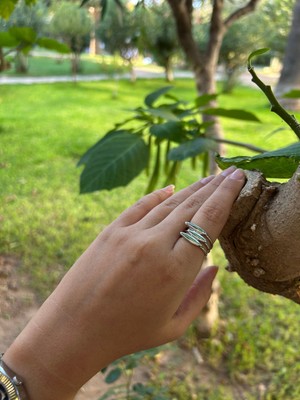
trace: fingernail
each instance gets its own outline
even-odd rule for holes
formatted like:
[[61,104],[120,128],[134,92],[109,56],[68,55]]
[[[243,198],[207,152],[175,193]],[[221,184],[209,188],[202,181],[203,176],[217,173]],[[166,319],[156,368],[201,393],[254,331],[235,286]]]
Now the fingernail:
[[214,179],[215,175],[210,175],[212,176],[205,177],[200,180],[200,182],[204,185],[208,183],[212,180]]
[[226,177],[233,173],[236,169],[236,167],[234,166],[232,166],[224,170],[221,174],[222,176]]
[[241,169],[236,169],[229,177],[229,179],[238,180],[244,180],[245,176],[245,174],[243,170]]
[[175,187],[176,186],[172,184],[170,185],[169,185],[162,189],[163,190],[168,193],[174,193]]

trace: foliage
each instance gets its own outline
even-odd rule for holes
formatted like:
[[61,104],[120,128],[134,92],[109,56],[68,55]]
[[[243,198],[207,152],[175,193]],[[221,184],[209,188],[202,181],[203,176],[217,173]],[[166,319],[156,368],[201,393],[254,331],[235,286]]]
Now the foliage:
[[[182,161],[188,158],[192,159],[192,164],[195,169],[198,161],[202,161],[204,175],[207,171],[208,152],[216,148],[216,143],[224,140],[206,136],[206,129],[211,126],[211,122],[201,122],[199,111],[203,114],[215,115],[248,121],[259,122],[259,120],[253,113],[238,109],[212,108],[207,106],[217,95],[203,95],[196,98],[194,102],[188,103],[169,93],[171,86],[167,86],[147,95],[144,100],[144,105],[133,109],[134,115],[119,123],[84,154],[78,164],[85,166],[80,179],[80,193],[86,193],[106,189],[110,190],[116,187],[126,185],[144,170],[149,174],[149,180],[146,192],[151,192],[157,185],[160,174],[164,173],[166,178],[165,185],[175,182]],[[151,153],[155,153],[155,162],[151,163]],[[233,140],[232,144],[239,145],[244,145]],[[157,101],[163,99],[161,103],[157,105]],[[128,127],[129,122],[132,126]]]
[[18,2],[8,21],[0,20],[0,71],[6,70],[9,66],[5,58],[8,54],[15,53],[15,63],[17,72],[27,72],[27,61],[26,57],[32,48],[36,46],[61,53],[68,53],[69,49],[67,46],[51,38],[43,36],[44,30],[46,23],[46,8],[44,4],[40,2],[30,6],[26,4],[23,0]]
[[91,31],[91,20],[86,10],[78,8],[77,4],[66,2],[60,2],[56,9],[54,10],[54,14],[50,22],[49,31],[58,37],[69,46],[73,53],[80,54],[85,49],[89,42],[89,35]]
[[[10,17],[14,10],[19,0],[1,0],[0,5],[0,17],[7,19]],[[35,4],[36,0],[25,0],[26,5],[31,6],[29,5]]]
[[[270,152],[266,152],[260,155],[252,157],[236,157],[233,159],[227,159],[223,157],[218,157],[217,161],[220,167],[224,168],[232,164],[245,169],[257,169],[264,173],[266,177],[277,178],[290,178],[294,173],[300,162],[300,142],[298,142],[287,147]],[[275,112],[280,117],[286,122],[293,131],[299,140],[300,140],[300,126],[295,116],[288,113],[280,104],[274,95],[270,86],[264,84],[259,78],[255,72],[251,62],[254,57],[261,55],[267,52],[270,49],[265,48],[254,51],[248,56],[248,70],[252,76],[252,80],[264,93],[270,102],[271,106],[271,111]],[[299,92],[297,89],[286,94],[287,97],[299,97]]]
[[112,6],[113,7],[108,7],[105,17],[101,22],[96,33],[99,38],[105,45],[105,50],[112,54],[118,53],[125,61],[131,62],[137,55],[137,44],[139,36],[139,30],[136,18],[135,11],[130,11],[126,7],[120,15],[120,9]]
[[[141,51],[146,55],[150,55],[158,65],[164,67],[167,74],[172,66],[172,62],[174,58],[179,52],[178,50],[179,46],[174,18],[173,19],[169,6],[165,3],[160,4],[153,4],[150,8],[140,7],[136,12],[138,20],[140,33],[138,44]],[[172,78],[167,76],[168,80],[172,80]]]

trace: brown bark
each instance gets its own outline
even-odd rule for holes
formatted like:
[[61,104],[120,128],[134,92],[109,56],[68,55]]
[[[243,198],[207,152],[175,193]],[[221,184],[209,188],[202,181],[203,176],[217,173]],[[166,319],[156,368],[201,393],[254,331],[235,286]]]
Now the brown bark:
[[300,255],[299,251],[300,243],[300,166],[288,183],[281,184],[267,182],[259,172],[247,172],[248,180],[233,208],[229,219],[220,238],[220,243],[229,262],[229,271],[235,271],[250,285],[262,291],[284,296],[300,304]]

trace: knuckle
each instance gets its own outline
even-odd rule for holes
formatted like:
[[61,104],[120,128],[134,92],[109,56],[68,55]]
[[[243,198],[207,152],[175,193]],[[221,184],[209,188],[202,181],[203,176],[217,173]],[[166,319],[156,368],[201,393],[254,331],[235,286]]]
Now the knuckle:
[[216,224],[224,221],[226,215],[226,211],[223,206],[222,204],[215,202],[210,202],[210,203],[204,206],[201,211],[204,217],[209,223]]
[[164,205],[165,207],[173,209],[177,207],[181,204],[179,201],[174,198],[171,197],[171,198],[166,201],[165,201]]
[[185,202],[184,207],[187,209],[192,209],[199,208],[202,204],[202,200],[198,197],[194,196],[190,198]]

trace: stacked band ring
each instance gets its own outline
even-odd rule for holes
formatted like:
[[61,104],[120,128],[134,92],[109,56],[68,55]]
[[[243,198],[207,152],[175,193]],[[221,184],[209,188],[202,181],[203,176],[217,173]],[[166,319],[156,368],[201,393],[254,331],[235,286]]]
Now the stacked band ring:
[[186,231],[182,232],[179,234],[192,244],[200,248],[206,256],[209,253],[213,246],[213,243],[211,239],[205,230],[199,226],[194,223],[190,222],[185,222],[185,224],[188,227]]

